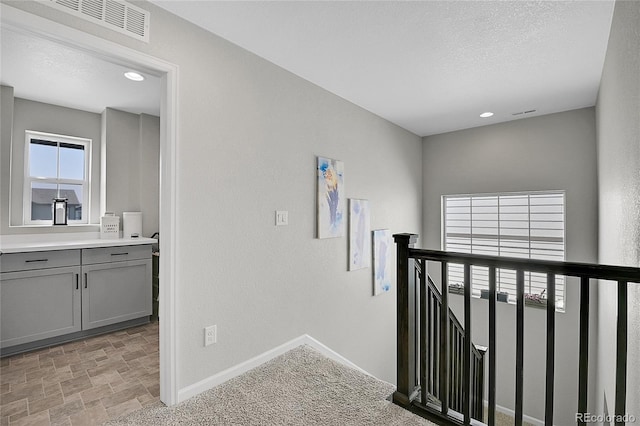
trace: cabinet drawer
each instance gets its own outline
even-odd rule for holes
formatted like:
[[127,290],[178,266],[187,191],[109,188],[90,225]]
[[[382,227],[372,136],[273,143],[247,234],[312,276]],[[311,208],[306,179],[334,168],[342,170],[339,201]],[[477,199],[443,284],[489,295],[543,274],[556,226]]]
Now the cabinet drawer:
[[76,266],[80,265],[80,250],[58,250],[54,251],[29,252],[21,253],[11,253],[0,255],[0,272],[10,272],[62,267],[72,266]]
[[144,259],[150,259],[152,254],[151,245],[135,245],[131,246],[119,246],[99,248],[82,249],[82,265],[106,263],[120,261],[124,261]]

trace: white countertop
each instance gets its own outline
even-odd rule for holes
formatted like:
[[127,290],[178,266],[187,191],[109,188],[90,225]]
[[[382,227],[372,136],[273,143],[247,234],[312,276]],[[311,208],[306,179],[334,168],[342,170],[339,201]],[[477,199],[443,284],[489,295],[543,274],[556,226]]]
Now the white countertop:
[[0,236],[0,254],[11,253],[74,249],[137,245],[152,244],[157,243],[156,239],[141,237],[135,238],[99,239],[99,233],[92,233],[82,234],[78,233],[76,234],[48,234],[36,235],[32,234],[18,235],[6,235]]

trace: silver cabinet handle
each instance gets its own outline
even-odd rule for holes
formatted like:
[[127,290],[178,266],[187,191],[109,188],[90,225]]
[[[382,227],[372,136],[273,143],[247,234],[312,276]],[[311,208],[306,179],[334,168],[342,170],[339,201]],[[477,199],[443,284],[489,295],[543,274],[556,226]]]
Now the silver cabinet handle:
[[80,289],[79,288],[79,274],[75,274],[76,282],[76,290]]
[[85,275],[85,285],[84,287],[85,289],[88,288],[88,275],[87,273],[83,274]]
[[111,256],[117,256],[128,255],[128,253],[126,252],[124,253],[112,253]]
[[46,262],[49,260],[47,259],[34,259],[32,260],[26,260],[25,263],[42,262]]

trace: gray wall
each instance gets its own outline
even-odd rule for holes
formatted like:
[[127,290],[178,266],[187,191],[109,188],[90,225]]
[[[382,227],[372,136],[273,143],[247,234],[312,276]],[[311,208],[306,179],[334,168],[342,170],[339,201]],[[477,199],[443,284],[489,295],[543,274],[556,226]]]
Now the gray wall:
[[0,201],[0,234],[5,234],[9,228],[10,210],[9,196],[10,192],[11,152],[11,143],[13,128],[13,114],[14,92],[12,87],[0,86]]
[[[640,2],[628,1],[616,1],[609,42],[597,104],[598,158],[598,184],[600,196],[599,221],[599,259],[601,263],[640,266],[640,24]],[[604,282],[599,286],[599,339],[597,404],[597,413],[603,413],[605,397],[607,402],[609,413],[613,413],[615,401],[614,385],[617,302],[616,285]],[[629,289],[627,411],[640,419],[640,285],[630,285]]]
[[139,142],[139,196],[140,210],[143,216],[143,227],[142,231],[144,236],[150,236],[159,230],[159,182],[160,178],[159,174],[160,154],[160,118],[158,117],[145,114],[141,114],[139,119],[140,123]]
[[[14,98],[13,125],[13,140],[2,140],[3,144],[11,144],[12,165],[11,194],[11,226],[22,226],[23,200],[25,137],[25,131],[29,130],[87,138],[92,140],[92,159],[91,178],[92,182],[98,182],[100,175],[100,115],[94,113],[18,98]],[[2,234],[24,231],[32,232],[69,231],[77,232],[87,227],[41,227],[32,227],[20,230],[15,228],[2,228]],[[99,199],[99,185],[92,185],[91,194],[90,223],[99,223],[98,203],[93,201]],[[9,198],[3,194],[3,201]]]
[[[109,120],[104,120],[99,114],[13,97],[13,88],[2,86],[2,158],[1,162],[2,182],[0,197],[2,201],[2,216],[0,234],[69,232],[98,231],[96,226],[55,227],[49,226],[22,226],[23,202],[23,170],[25,146],[25,129],[92,139],[90,224],[98,224],[105,209],[101,204],[101,196],[107,196],[106,211],[116,211],[120,216],[123,211],[141,211],[143,215],[143,235],[148,236],[159,230],[159,117],[132,114],[108,108],[103,114]],[[106,189],[101,192],[101,183]]]
[[[597,261],[597,196],[595,116],[593,107],[531,118],[423,138],[423,174],[424,248],[441,249],[441,196],[449,194],[548,190],[566,190],[566,260],[592,262]],[[579,293],[575,281],[567,283],[566,312],[556,314],[556,424],[574,424],[577,405],[577,389]],[[531,307],[525,307],[525,414],[538,419],[544,419],[544,395],[545,323],[545,311]],[[498,366],[497,404],[508,409],[514,409],[515,333],[515,305],[500,303],[498,307]],[[488,302],[475,298],[472,302],[473,342],[482,345],[488,344]],[[461,296],[451,295],[452,306],[461,319],[463,310]]]
[[[315,155],[341,159],[345,164],[346,196],[370,199],[372,228],[389,228],[393,232],[421,232],[422,139],[228,42],[147,3],[136,3],[151,11],[151,39],[148,45],[34,2],[6,2],[17,7],[87,31],[178,65],[177,196],[176,262],[178,303],[176,328],[179,387],[185,387],[307,333],[380,378],[395,383],[395,293],[372,297],[371,269],[347,272],[347,239],[315,239]],[[203,327],[217,323],[218,344],[204,348],[202,339]],[[289,227],[274,227],[275,210],[289,210]]]
[[106,198],[106,204],[100,206],[102,215],[105,211],[113,212],[120,217],[122,226],[122,211],[139,211],[139,159],[140,155],[139,146],[139,116],[107,107],[103,114],[103,131],[101,167],[103,171],[102,180],[104,187],[103,191]]
[[102,121],[103,129],[101,165],[103,189],[100,207],[101,214],[107,211],[116,213],[121,219],[121,229],[123,224],[123,211],[142,211],[143,227],[143,236],[150,236],[159,229],[159,162],[160,118],[144,114],[139,115],[108,108],[103,112]]

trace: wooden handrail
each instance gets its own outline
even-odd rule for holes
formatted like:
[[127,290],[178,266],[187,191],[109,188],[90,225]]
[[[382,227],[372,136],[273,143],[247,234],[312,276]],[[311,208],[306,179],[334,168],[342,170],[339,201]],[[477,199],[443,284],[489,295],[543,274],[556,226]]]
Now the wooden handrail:
[[[587,413],[589,318],[589,279],[618,281],[615,404],[614,413],[617,418],[623,418],[626,407],[627,340],[627,291],[629,284],[640,284],[640,268],[621,266],[515,258],[418,249],[412,247],[417,240],[417,234],[396,234],[398,271],[397,284],[398,385],[393,400],[422,416],[437,420],[440,424],[463,425],[477,424],[471,395],[477,388],[469,379],[475,366],[470,362],[478,350],[471,343],[471,297],[472,281],[471,266],[489,267],[489,313],[488,424],[495,424],[496,344],[496,272],[497,268],[516,270],[516,359],[515,426],[523,424],[524,364],[524,272],[536,272],[546,274],[548,300],[546,305],[547,316],[545,409],[545,424],[553,424],[554,413],[555,331],[555,275],[580,277],[580,339],[578,383],[578,408],[580,413]],[[435,303],[416,303],[416,297],[420,296],[419,285],[423,285],[425,289],[437,288],[429,279],[421,279],[427,284],[420,284],[420,275],[429,276],[416,271],[425,269],[426,261],[440,262],[443,273],[443,288],[446,288],[447,267],[449,263],[464,264],[464,327],[458,321],[445,325],[440,332],[434,331],[434,338],[440,339],[440,354],[448,354],[449,349],[464,346],[465,364],[461,371],[455,365],[455,374],[464,376],[462,396],[454,389],[447,395],[440,395],[443,402],[441,406],[435,406],[424,397],[420,402],[418,388],[429,384],[434,392],[446,393],[447,385],[441,381],[448,376],[446,362],[440,364],[439,383],[425,383],[425,378],[416,377],[416,359],[424,359],[416,340],[416,333],[420,326],[416,321],[419,309],[435,309],[434,317],[447,318],[439,304],[440,300],[448,313],[448,293],[442,294],[434,292]],[[463,345],[456,339],[448,340],[450,331],[464,328]],[[454,399],[456,403],[462,402],[462,413],[448,410]],[[578,425],[586,424],[576,416]],[[425,318],[425,314],[420,311],[420,317]],[[451,396],[451,401],[447,402],[447,396]]]
[[532,272],[549,273],[570,276],[617,281],[624,281],[632,283],[640,283],[640,268],[621,266],[585,263],[516,258],[508,257],[483,255],[410,248],[408,254],[411,258],[442,262],[468,264],[475,266],[495,267],[504,269],[521,270]]

